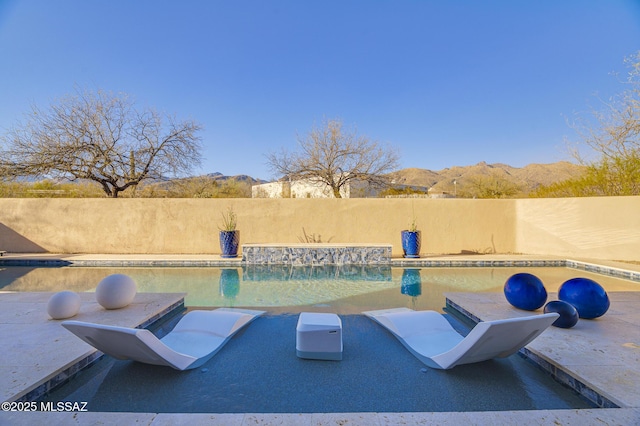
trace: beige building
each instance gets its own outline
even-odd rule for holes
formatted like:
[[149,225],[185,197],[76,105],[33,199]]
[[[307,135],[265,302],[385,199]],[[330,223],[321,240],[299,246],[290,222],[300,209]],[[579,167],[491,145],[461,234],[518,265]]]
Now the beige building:
[[[258,185],[252,185],[252,198],[335,198],[333,191],[329,186],[323,183],[316,183],[305,180],[297,180],[295,181],[279,181]],[[367,190],[367,184],[353,185],[348,183],[342,187],[340,192],[342,198],[360,198],[368,196],[375,196],[375,194]]]
[[[329,186],[323,183],[316,183],[306,180],[284,181],[285,180],[252,186],[252,198],[335,198],[333,191]],[[342,187],[340,192],[342,198],[375,198],[380,196],[380,190],[372,188],[365,182],[357,181],[348,183]],[[421,198],[447,198],[451,195],[444,193],[431,194],[430,193]],[[392,186],[399,188],[409,187],[422,189],[426,191],[426,188],[396,184]],[[397,198],[407,198],[405,196]]]

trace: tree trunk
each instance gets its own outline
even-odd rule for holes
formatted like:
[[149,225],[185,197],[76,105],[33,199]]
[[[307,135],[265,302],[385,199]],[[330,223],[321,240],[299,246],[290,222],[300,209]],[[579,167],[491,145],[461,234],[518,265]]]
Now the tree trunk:
[[107,197],[116,198],[117,198],[117,194],[115,193],[115,189],[113,189],[109,186],[107,182],[99,180],[97,180],[101,185],[103,190],[105,193]]

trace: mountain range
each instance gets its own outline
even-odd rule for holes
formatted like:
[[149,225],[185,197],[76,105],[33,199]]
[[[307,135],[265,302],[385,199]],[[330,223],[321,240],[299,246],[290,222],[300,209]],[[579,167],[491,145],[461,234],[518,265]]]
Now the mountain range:
[[[453,192],[456,185],[463,185],[468,182],[486,177],[499,178],[515,184],[524,192],[530,192],[541,186],[545,186],[578,176],[583,173],[585,167],[564,161],[554,163],[542,164],[530,164],[519,168],[500,163],[490,164],[483,162],[468,166],[455,166],[437,171],[419,168],[406,168],[389,174],[395,184],[429,188],[433,191],[440,192]],[[226,176],[221,173],[217,172],[206,175],[213,179],[222,181],[230,179],[255,185],[268,182],[261,179],[257,179],[247,175]]]
[[416,168],[409,168],[400,170],[392,174],[395,183],[407,185],[428,187],[437,192],[452,192],[455,185],[463,185],[468,182],[486,177],[498,178],[515,184],[524,192],[530,192],[541,186],[545,186],[579,176],[585,170],[584,166],[577,165],[566,161],[546,164],[532,164],[519,168],[500,163],[492,164],[482,162],[469,166],[456,166],[438,171]]
[[247,183],[251,185],[256,185],[265,183],[269,182],[258,178],[254,178],[248,175],[243,174],[239,175],[230,176],[224,175],[219,172],[215,172],[204,175],[207,177],[217,181],[224,181],[232,179],[238,182]]

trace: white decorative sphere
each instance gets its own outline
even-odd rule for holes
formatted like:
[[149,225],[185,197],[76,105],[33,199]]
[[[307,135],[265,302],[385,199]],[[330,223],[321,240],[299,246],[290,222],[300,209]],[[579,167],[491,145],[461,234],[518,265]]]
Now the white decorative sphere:
[[76,293],[71,291],[61,291],[51,296],[47,305],[47,311],[51,318],[56,320],[70,318],[76,315],[79,311],[81,304],[80,296]]
[[124,274],[114,274],[108,276],[101,280],[96,289],[96,299],[98,303],[106,309],[118,309],[128,306],[134,299],[136,292],[136,283],[132,278]]

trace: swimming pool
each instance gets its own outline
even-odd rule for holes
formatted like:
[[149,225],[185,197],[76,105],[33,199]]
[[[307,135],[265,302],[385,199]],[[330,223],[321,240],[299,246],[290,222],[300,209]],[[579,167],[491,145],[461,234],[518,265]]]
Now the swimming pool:
[[549,291],[554,293],[565,280],[579,276],[595,279],[609,291],[639,290],[640,283],[570,268],[542,267],[514,268],[505,267],[443,268],[399,268],[387,266],[255,266],[233,268],[147,267],[78,267],[74,266],[37,268],[15,266],[0,268],[0,291],[52,291],[71,290],[79,292],[92,292],[103,277],[115,273],[125,273],[134,278],[140,292],[171,293],[186,293],[185,306],[195,308],[230,307],[259,307],[270,312],[297,313],[310,308],[322,308],[338,314],[358,314],[363,311],[379,308],[406,306],[415,309],[427,309],[442,311],[445,301],[443,294],[447,292],[501,292],[507,278],[517,272],[529,272],[540,277]]
[[229,307],[258,307],[273,313],[296,313],[312,308],[320,308],[339,314],[358,314],[363,311],[379,308],[405,306],[414,309],[427,309],[442,311],[445,301],[443,294],[447,292],[501,292],[507,278],[517,272],[530,272],[541,278],[549,292],[555,292],[564,281],[579,276],[591,278],[603,285],[607,291],[638,291],[640,283],[627,280],[564,267],[534,267],[408,268],[345,265],[341,266],[251,266],[232,268],[205,267],[201,268],[179,267],[136,268],[108,267],[61,267],[57,268],[7,267],[0,269],[0,291],[52,291],[71,290],[80,292],[93,291],[101,279],[112,273],[125,273],[134,278],[139,292],[186,292],[185,305],[194,308]]
[[[529,362],[517,356],[443,371],[429,369],[412,356],[395,338],[359,313],[370,309],[402,306],[443,311],[445,292],[501,292],[505,279],[517,271],[537,274],[552,292],[567,279],[582,275],[595,279],[609,291],[638,289],[639,283],[567,268],[405,268],[348,266],[341,267],[181,268],[29,268],[9,267],[0,271],[0,290],[11,291],[93,291],[101,278],[112,273],[127,273],[137,281],[139,292],[187,292],[186,305],[191,308],[226,306],[260,307],[269,312],[231,340],[220,353],[201,368],[186,372],[105,358],[64,386],[47,396],[45,401],[87,401],[89,411],[253,413],[280,412],[395,412],[569,409],[592,407],[588,402],[556,382]],[[341,362],[301,360],[295,356],[295,325],[298,312],[307,310],[334,312],[341,316],[344,328],[344,356]]]

